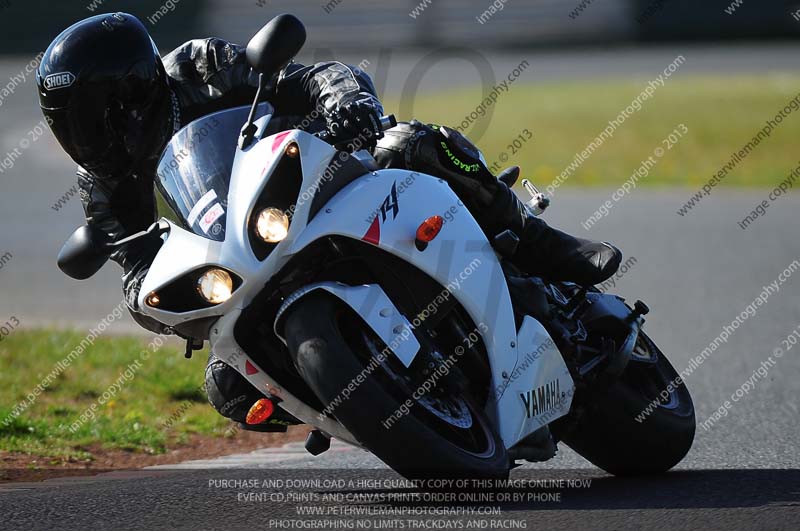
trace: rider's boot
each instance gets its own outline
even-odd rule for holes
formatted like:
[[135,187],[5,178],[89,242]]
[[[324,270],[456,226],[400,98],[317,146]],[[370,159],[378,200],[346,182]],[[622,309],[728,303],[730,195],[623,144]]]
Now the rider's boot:
[[534,215],[510,188],[519,176],[519,168],[509,168],[497,178],[487,168],[477,147],[457,131],[446,127],[429,126],[414,121],[403,123],[388,131],[375,150],[375,157],[383,167],[402,167],[434,175],[445,179],[475,217],[490,241],[499,234],[509,229],[517,235],[520,241],[511,261],[524,272],[552,280],[564,280],[587,286],[601,283],[609,278],[618,270],[622,255],[618,249],[610,244],[575,237],[553,228]]

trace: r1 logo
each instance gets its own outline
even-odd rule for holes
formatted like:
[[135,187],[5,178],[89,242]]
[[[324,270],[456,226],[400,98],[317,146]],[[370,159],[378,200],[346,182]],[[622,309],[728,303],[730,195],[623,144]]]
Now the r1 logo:
[[389,209],[392,211],[392,219],[395,220],[399,212],[399,205],[396,185],[396,181],[392,187],[390,193],[386,198],[382,205],[381,204],[380,210],[382,217],[382,221],[385,222],[387,218]]

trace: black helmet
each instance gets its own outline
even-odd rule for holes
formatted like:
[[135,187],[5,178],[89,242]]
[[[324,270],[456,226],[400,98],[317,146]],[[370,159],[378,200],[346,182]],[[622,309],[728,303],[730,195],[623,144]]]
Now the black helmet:
[[99,177],[115,178],[128,174],[133,167],[159,155],[172,132],[171,93],[166,73],[157,49],[143,24],[134,16],[123,13],[94,16],[74,24],[61,33],[46,50],[37,72],[37,81],[41,108],[60,144],[73,160]]

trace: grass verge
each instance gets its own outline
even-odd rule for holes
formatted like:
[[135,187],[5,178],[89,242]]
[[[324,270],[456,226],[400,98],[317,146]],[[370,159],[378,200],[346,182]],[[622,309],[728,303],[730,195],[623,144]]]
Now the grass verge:
[[[232,430],[233,424],[221,416],[208,404],[202,387],[207,353],[198,351],[190,361],[185,359],[179,346],[167,344],[137,364],[148,345],[147,339],[123,337],[100,337],[54,379],[18,417],[12,414],[16,405],[24,402],[35,387],[46,379],[56,365],[85,338],[82,333],[59,331],[15,331],[0,343],[0,450],[5,456],[25,454],[42,467],[71,462],[91,462],[100,455],[138,454],[144,457],[161,455],[177,448],[196,448],[187,458],[203,456],[203,445],[212,447],[215,453],[224,453],[226,438],[234,453],[245,439],[255,446],[261,439],[273,443],[286,436],[271,437]],[[94,410],[94,417],[74,425],[86,412]],[[6,460],[18,467],[19,460]]]
[[[567,180],[564,186],[576,187],[597,186],[620,186],[678,124],[685,124],[689,131],[659,162],[646,178],[641,179],[639,186],[700,186],[712,176],[800,91],[800,76],[787,74],[715,77],[677,76],[670,79],[634,114]],[[621,81],[569,82],[512,85],[509,92],[500,96],[493,114],[476,123],[487,127],[485,135],[476,139],[490,164],[500,160],[502,153],[508,155],[507,165],[521,165],[524,175],[542,187],[550,184],[573,160],[647,85],[647,79]],[[800,111],[794,111],[723,181],[726,186],[776,186],[799,163],[795,147],[800,130]],[[480,89],[471,89],[419,96],[403,120],[413,116],[422,121],[456,126],[481,102]],[[511,144],[527,127],[535,137],[516,150],[509,149]],[[398,112],[400,101],[389,99],[386,103],[387,112]]]

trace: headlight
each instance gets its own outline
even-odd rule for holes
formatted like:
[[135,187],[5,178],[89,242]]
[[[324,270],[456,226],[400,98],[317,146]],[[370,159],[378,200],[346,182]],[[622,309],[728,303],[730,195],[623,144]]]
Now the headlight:
[[288,234],[289,226],[289,218],[284,212],[276,208],[271,207],[265,209],[260,212],[256,221],[255,232],[261,239],[268,243],[277,243],[285,239]]
[[196,283],[197,290],[202,297],[208,302],[212,304],[219,304],[225,302],[231,298],[233,290],[233,281],[231,275],[226,271],[219,269],[211,269],[202,274]]

